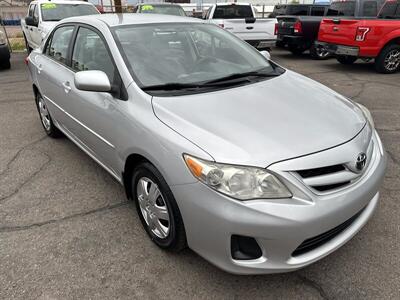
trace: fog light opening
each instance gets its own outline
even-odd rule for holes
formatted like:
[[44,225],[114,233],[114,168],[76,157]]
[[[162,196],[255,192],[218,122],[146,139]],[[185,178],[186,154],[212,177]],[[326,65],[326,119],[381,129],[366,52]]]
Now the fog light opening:
[[242,236],[238,235],[232,235],[231,238],[231,254],[233,259],[238,260],[252,260],[260,258],[262,255],[262,251],[260,247],[255,239],[251,237]]

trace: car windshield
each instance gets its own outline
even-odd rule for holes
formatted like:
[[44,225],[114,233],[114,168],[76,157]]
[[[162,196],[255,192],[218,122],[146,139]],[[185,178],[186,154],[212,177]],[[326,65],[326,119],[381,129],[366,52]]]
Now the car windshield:
[[184,11],[180,6],[176,5],[153,5],[147,4],[141,6],[140,13],[141,13],[162,14],[180,16],[185,16],[185,12]]
[[233,19],[250,18],[254,18],[253,13],[250,5],[237,5],[231,4],[233,5],[217,5],[213,16],[214,19]]
[[354,1],[344,1],[342,2],[333,2],[330,6],[327,13],[327,16],[354,16],[355,14],[356,2]]
[[168,85],[172,86],[194,84],[221,80],[225,78],[233,79],[243,74],[254,72],[254,76],[267,76],[274,73],[276,68],[269,63],[260,53],[249,45],[217,26],[208,24],[178,23],[118,26],[114,29],[115,37],[126,63],[132,74],[142,88],[153,86]]
[[42,18],[43,21],[59,21],[65,18],[84,15],[100,14],[94,6],[85,4],[61,4],[49,2],[41,4],[41,8]]

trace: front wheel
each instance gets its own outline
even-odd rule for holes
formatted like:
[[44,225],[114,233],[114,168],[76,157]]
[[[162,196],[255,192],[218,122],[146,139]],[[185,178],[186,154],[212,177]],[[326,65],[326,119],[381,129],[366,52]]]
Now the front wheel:
[[310,49],[310,54],[312,59],[319,60],[324,60],[329,58],[330,57],[330,53],[326,50],[326,48],[320,45],[313,45]]
[[140,219],[144,228],[151,239],[155,244],[161,248],[169,250],[174,252],[178,252],[186,247],[186,236],[183,221],[177,204],[171,190],[159,171],[151,163],[145,162],[136,167],[133,173],[132,180],[132,193]]
[[350,65],[354,63],[357,59],[357,57],[345,55],[339,55],[341,56],[337,56],[336,58],[339,63],[346,65]]
[[394,73],[400,70],[400,45],[394,44],[385,47],[378,56],[375,60],[375,68],[377,72],[382,73],[389,74]]

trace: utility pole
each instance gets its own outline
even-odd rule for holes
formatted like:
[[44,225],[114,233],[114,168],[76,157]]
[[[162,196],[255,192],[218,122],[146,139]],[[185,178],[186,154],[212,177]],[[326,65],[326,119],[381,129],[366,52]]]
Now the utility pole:
[[122,13],[122,9],[121,0],[114,0],[115,12],[118,13]]

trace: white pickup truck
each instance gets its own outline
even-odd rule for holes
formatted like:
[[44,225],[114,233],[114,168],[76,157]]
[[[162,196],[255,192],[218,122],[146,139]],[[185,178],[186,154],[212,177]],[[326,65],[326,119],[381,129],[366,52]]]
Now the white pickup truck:
[[274,18],[260,19],[256,19],[255,9],[251,4],[243,3],[219,3],[211,6],[208,10],[204,17],[204,19],[221,27],[231,32],[243,40],[244,40],[253,46],[260,49],[265,49],[270,48],[276,44],[276,37],[274,33],[276,22],[278,21]]
[[99,14],[99,12],[93,4],[82,1],[54,0],[35,0],[30,3],[28,10],[27,16],[21,20],[21,25],[26,45],[28,52],[39,47],[43,39],[50,30],[62,19],[75,16],[95,14]]

